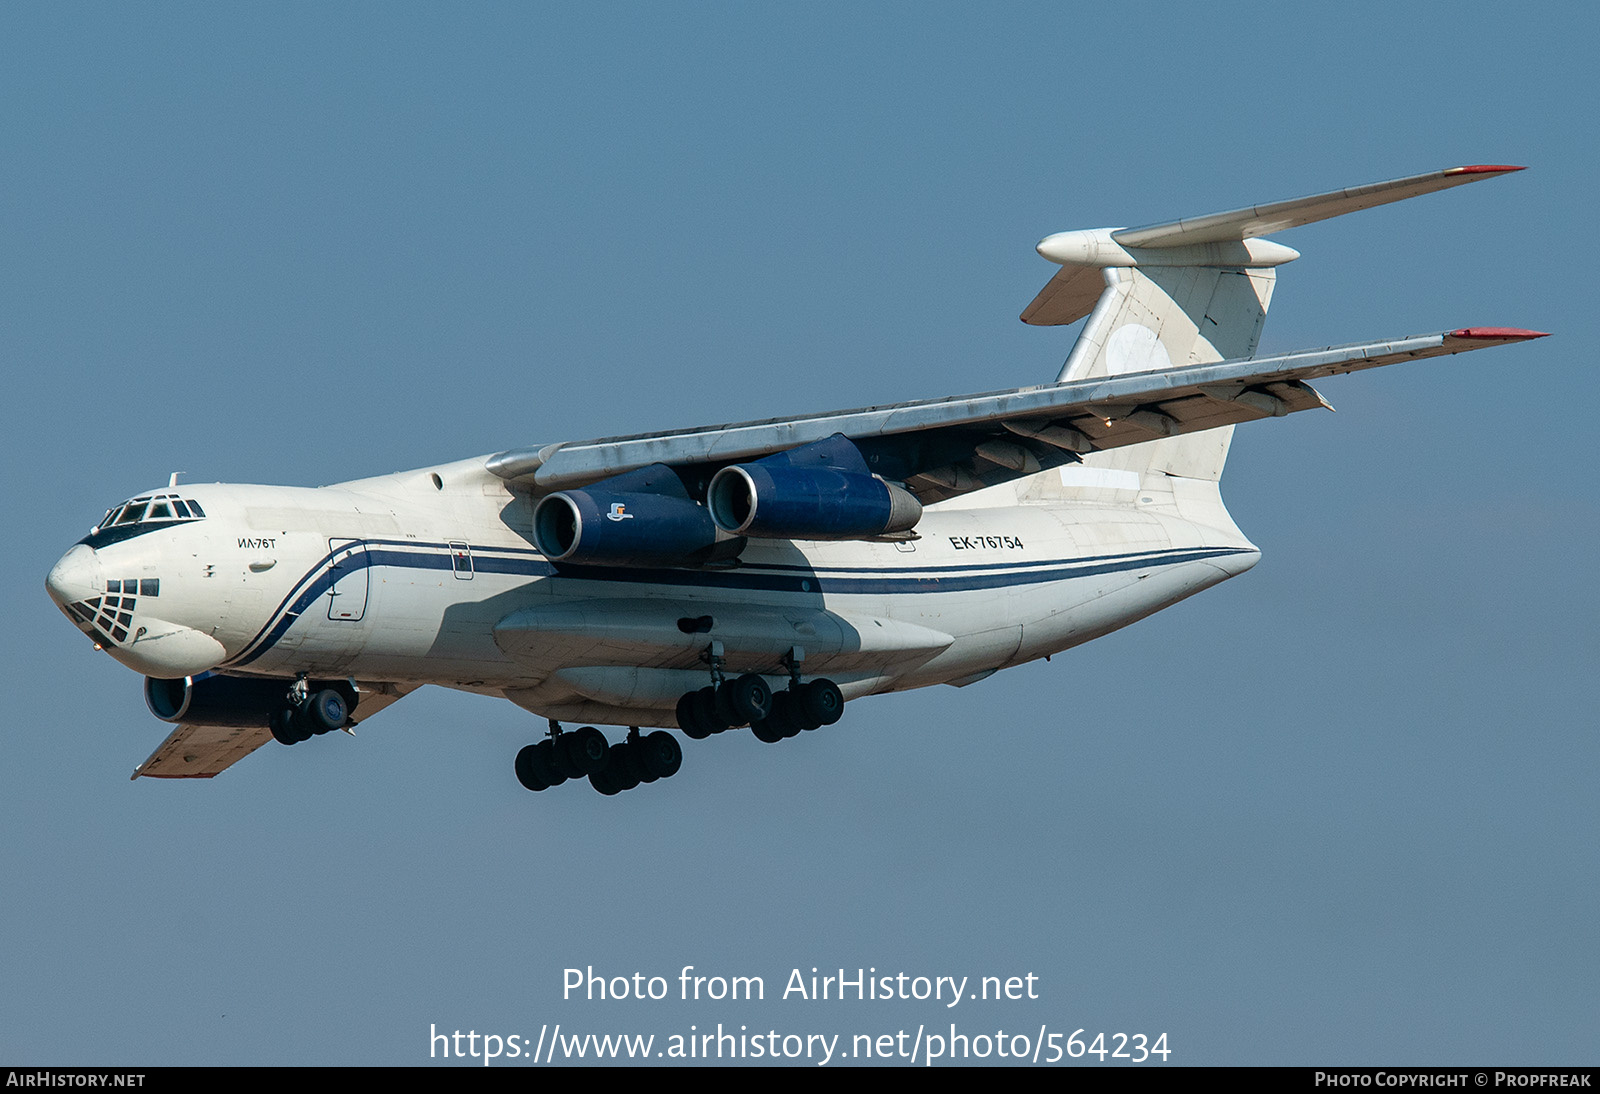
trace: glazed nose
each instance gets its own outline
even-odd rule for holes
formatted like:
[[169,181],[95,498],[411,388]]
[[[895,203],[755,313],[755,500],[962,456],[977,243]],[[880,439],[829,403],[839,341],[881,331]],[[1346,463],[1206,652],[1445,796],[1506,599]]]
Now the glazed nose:
[[46,583],[48,592],[58,605],[64,606],[102,595],[105,590],[102,566],[94,549],[83,544],[75,544],[61,557],[47,576]]

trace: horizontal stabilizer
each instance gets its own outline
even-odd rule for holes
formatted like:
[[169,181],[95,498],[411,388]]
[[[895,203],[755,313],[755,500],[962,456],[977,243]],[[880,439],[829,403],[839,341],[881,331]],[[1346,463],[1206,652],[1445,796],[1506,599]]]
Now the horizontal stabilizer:
[[1519,165],[1474,165],[1453,168],[1419,175],[1166,223],[1114,231],[1111,238],[1124,247],[1157,248],[1244,240],[1432,192],[1523,170]]
[[1522,170],[1520,166],[1475,164],[1272,203],[1138,227],[1088,229],[1051,234],[1035,246],[1040,255],[1062,267],[1021,313],[1022,321],[1039,327],[1071,324],[1091,313],[1107,284],[1101,271],[1109,268],[1176,267],[1235,269],[1273,267],[1298,258],[1295,250],[1258,237],[1332,217]]

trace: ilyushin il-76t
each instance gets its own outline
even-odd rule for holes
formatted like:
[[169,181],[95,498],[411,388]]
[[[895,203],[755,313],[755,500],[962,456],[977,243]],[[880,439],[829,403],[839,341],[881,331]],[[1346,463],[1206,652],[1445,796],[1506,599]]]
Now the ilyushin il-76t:
[[1218,486],[1235,425],[1328,405],[1309,382],[1328,376],[1541,337],[1528,329],[1481,327],[1254,357],[1279,267],[1299,255],[1266,234],[1521,169],[1481,164],[1144,227],[1060,232],[1036,245],[1058,269],[1020,318],[1044,327],[1087,320],[1055,382],[1026,388],[752,422],[523,447],[443,465],[318,488],[170,483],[117,504],[47,575],[49,595],[96,647],[143,676],[148,710],[177,727],[135,771],[135,777],[213,777],[271,739],[288,746],[364,721],[424,684],[502,697],[549,721],[547,733],[515,756],[516,777],[535,792],[584,776],[604,795],[674,775],[683,761],[676,729],[695,741],[742,726],[772,744],[835,723],[865,696],[941,684],[961,686],[1104,635],[1252,568],[1260,554],[1225,509]]

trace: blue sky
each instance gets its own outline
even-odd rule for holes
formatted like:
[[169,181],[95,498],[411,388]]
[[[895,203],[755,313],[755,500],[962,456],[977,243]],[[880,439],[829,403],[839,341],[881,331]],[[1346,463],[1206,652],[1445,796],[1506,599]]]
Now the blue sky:
[[[1591,463],[1595,15],[1587,5],[1346,5],[1330,10],[1161,4],[1077,12],[1061,5],[475,5],[8,5],[0,15],[0,339],[12,388],[2,419],[11,487],[4,648],[11,702],[0,774],[0,1063],[427,1063],[429,1025],[536,1037],[540,1027],[666,1035],[721,1023],[846,1036],[928,1026],[1166,1033],[1179,1063],[1584,1063],[1596,1048],[1596,589],[1590,562],[1600,523]],[[1239,430],[1223,494],[1265,558],[1249,575],[1089,646],[982,682],[855,703],[840,726],[774,747],[737,734],[690,746],[679,777],[610,800],[576,786],[532,797],[514,783],[510,759],[543,725],[507,702],[419,692],[350,738],[264,750],[207,784],[126,780],[162,736],[131,674],[92,650],[42,592],[49,564],[111,504],[180,470],[187,480],[322,484],[530,444],[1037,383],[1054,377],[1072,333],[1024,327],[1015,317],[1053,270],[1031,248],[1050,231],[1162,220],[1471,162],[1527,163],[1526,173],[1283,234],[1305,257],[1282,271],[1262,348],[1280,350],[1477,324],[1554,330],[1542,343],[1387,369],[1322,385],[1338,410]],[[805,1004],[774,999],[793,967],[1038,978],[1040,998],[944,1010],[928,1003]],[[562,1001],[563,968],[764,976],[769,999],[752,1005]]]

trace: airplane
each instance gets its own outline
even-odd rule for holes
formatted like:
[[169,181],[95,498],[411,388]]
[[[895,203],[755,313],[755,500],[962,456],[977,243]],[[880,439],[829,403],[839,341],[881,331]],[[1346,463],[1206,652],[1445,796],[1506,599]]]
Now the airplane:
[[[426,683],[505,698],[548,721],[548,733],[516,754],[514,773],[533,792],[583,778],[607,795],[672,776],[683,763],[675,728],[696,741],[741,726],[771,744],[835,723],[861,697],[943,683],[960,687],[1112,632],[1251,568],[1261,555],[1225,509],[1219,487],[1235,424],[1329,406],[1309,380],[1543,337],[1537,330],[1483,327],[1254,357],[1279,267],[1300,255],[1266,234],[1523,169],[1478,164],[1144,227],[1070,231],[1044,237],[1036,252],[1059,267],[1020,317],[1037,327],[1086,322],[1053,384],[667,432],[531,445],[452,463],[317,488],[167,482],[117,505],[49,571],[48,595],[97,648],[141,675],[150,713],[176,727],[132,777],[213,777],[271,739],[289,745],[357,725]],[[592,725],[574,722],[627,727],[617,742]]]

